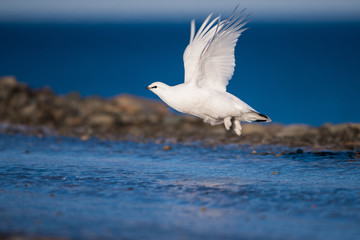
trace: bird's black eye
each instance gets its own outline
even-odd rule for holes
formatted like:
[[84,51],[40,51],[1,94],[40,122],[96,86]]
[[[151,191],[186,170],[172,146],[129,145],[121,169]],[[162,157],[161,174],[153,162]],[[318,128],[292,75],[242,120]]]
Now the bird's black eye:
[[155,89],[158,87],[156,86],[151,87]]

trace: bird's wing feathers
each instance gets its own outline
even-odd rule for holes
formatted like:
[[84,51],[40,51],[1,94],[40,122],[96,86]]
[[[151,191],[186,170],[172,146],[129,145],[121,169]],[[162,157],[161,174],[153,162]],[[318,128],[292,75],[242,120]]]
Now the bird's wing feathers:
[[208,16],[198,31],[195,36],[195,24],[194,19],[191,23],[191,31],[190,42],[185,51],[183,56],[185,71],[185,83],[195,81],[199,87],[214,89],[222,91],[226,91],[226,87],[233,74],[235,65],[234,49],[237,41],[242,32],[246,30],[243,26],[248,22],[244,22],[244,20],[247,16],[241,18],[242,11],[235,16],[234,16],[236,8],[227,20],[220,21],[220,16],[214,19],[209,24],[212,14]]

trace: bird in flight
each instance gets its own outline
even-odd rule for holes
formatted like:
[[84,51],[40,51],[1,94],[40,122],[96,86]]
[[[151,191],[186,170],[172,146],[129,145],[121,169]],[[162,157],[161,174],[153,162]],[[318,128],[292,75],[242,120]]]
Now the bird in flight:
[[224,20],[219,16],[211,20],[213,13],[207,17],[195,35],[195,20],[191,20],[191,25],[190,42],[186,48],[183,57],[185,72],[185,82],[174,86],[173,87],[161,82],[154,82],[145,88],[156,94],[169,106],[180,112],[198,117],[212,125],[224,124],[227,131],[233,128],[234,132],[240,136],[242,131],[241,122],[271,122],[269,117],[258,112],[237,97],[227,92],[226,87],[234,72],[235,63],[234,50],[238,39],[242,32],[246,30],[244,26],[247,22],[245,20],[248,15],[242,17],[244,10],[237,12],[237,6],[228,19]]

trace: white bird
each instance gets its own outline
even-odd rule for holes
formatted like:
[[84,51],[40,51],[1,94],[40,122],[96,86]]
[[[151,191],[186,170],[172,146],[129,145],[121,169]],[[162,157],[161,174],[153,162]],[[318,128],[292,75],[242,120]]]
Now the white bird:
[[146,89],[150,90],[157,95],[169,106],[180,112],[196,116],[213,125],[224,123],[226,129],[230,130],[232,126],[236,134],[240,136],[242,129],[240,121],[251,122],[271,122],[270,118],[265,115],[259,113],[237,97],[227,92],[226,87],[234,72],[235,63],[234,50],[238,39],[242,32],[247,29],[242,27],[248,22],[244,21],[247,16],[241,17],[244,10],[236,14],[237,6],[227,20],[221,20],[219,15],[209,23],[213,14],[210,14],[205,20],[198,31],[195,36],[195,20],[191,20],[191,26],[190,43],[186,48],[183,56],[185,72],[185,82],[174,86],[170,86],[161,82],[155,82],[149,85]]

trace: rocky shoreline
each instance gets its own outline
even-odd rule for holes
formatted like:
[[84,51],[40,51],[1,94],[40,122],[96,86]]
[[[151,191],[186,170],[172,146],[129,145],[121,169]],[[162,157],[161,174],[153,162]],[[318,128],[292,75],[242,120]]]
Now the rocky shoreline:
[[93,136],[101,139],[168,142],[172,143],[200,141],[207,145],[230,144],[252,144],[283,145],[291,147],[307,147],[313,149],[353,150],[357,152],[360,147],[360,123],[328,124],[318,127],[306,125],[254,124],[244,124],[243,134],[239,137],[232,132],[227,132],[222,125],[214,127],[204,123],[199,119],[170,112],[166,105],[161,102],[130,95],[124,94],[109,98],[104,98],[95,96],[87,97],[82,97],[76,92],[61,96],[57,95],[49,88],[43,88],[34,90],[25,84],[19,82],[12,76],[0,78],[0,133],[7,134],[21,133],[41,136],[52,135],[79,137],[84,141]]

